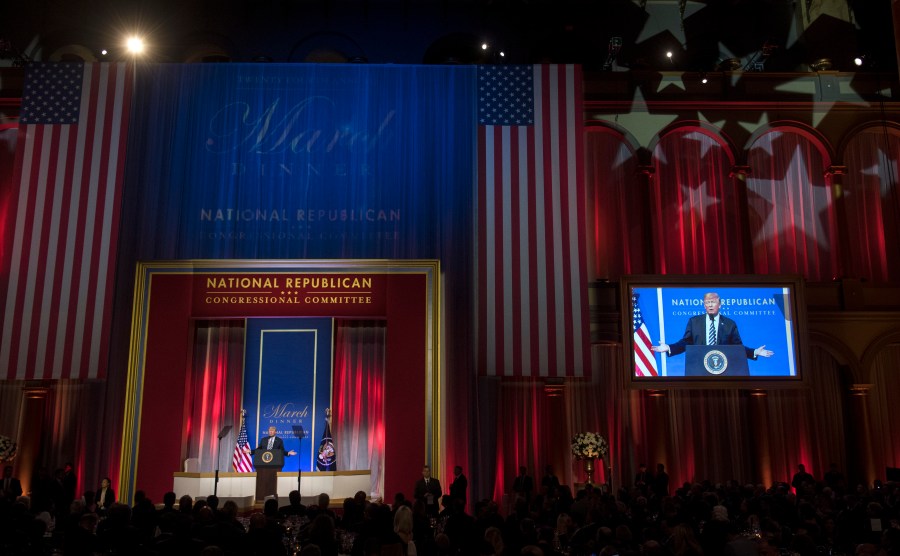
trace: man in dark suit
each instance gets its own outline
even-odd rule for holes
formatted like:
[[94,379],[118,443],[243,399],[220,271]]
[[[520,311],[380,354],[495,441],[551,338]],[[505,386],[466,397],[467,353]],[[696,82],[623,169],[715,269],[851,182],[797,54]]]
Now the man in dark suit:
[[0,481],[0,497],[14,501],[18,496],[22,495],[22,490],[20,481],[17,478],[13,477],[13,466],[4,466],[2,481]]
[[[670,344],[662,343],[658,346],[651,346],[652,351],[667,353],[672,356],[685,352],[685,345],[743,345],[737,325],[734,320],[720,314],[721,300],[718,293],[711,292],[705,294],[703,299],[705,314],[691,317],[688,322],[684,335],[680,341]],[[774,353],[763,345],[757,348],[744,347],[748,359],[756,360],[759,356],[766,357],[771,357]]]
[[[261,451],[266,451],[279,450],[284,451],[284,444],[282,439],[276,435],[277,429],[274,425],[268,428],[268,434],[260,440],[256,450]],[[292,450],[284,453],[287,456],[292,456],[296,454],[296,451]],[[247,453],[254,453],[246,445],[243,450]]]
[[520,466],[518,476],[514,479],[513,488],[514,493],[520,497],[530,502],[534,487],[533,478],[527,474],[527,468],[524,466]]
[[462,472],[462,467],[458,465],[454,467],[454,479],[450,485],[449,489],[449,493],[455,503],[458,502],[465,506],[467,499],[467,478]]
[[422,478],[417,481],[414,488],[414,498],[417,500],[422,500],[429,516],[437,516],[439,512],[439,501],[443,493],[439,480],[435,478],[431,477],[431,471],[429,465],[424,465],[422,473]]

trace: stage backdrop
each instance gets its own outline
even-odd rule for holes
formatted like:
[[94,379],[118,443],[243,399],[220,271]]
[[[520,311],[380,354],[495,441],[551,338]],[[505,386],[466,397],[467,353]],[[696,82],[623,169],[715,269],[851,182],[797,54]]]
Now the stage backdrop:
[[256,446],[271,426],[276,426],[277,435],[283,439],[285,451],[295,450],[298,456],[286,458],[283,471],[315,471],[315,451],[324,421],[326,408],[331,406],[333,319],[247,319],[243,403],[247,412],[246,423],[251,445]]

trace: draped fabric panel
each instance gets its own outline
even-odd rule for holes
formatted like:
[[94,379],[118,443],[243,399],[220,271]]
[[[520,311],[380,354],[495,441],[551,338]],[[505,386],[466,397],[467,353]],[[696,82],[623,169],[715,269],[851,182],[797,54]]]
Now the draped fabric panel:
[[854,247],[846,252],[846,268],[850,276],[865,279],[875,283],[883,283],[900,280],[900,245],[896,240],[900,235],[900,191],[898,187],[898,158],[900,151],[900,132],[893,128],[880,127],[866,129],[850,140],[842,156],[848,172],[844,178],[844,193],[841,197],[845,211],[848,245]]
[[733,155],[720,139],[698,129],[679,129],[662,137],[653,152],[655,169],[651,199],[652,214],[651,221],[655,234],[656,270],[664,274],[745,273],[741,221],[740,198],[729,175],[734,164]]
[[[98,457],[96,450],[101,438],[107,438],[112,434],[107,407],[104,403],[108,385],[105,381],[89,381],[61,380],[53,385],[44,416],[45,427],[42,442],[42,459],[54,468],[62,468],[66,462],[72,462],[77,479],[76,494],[99,488],[101,478],[110,476],[117,485],[115,471],[118,467],[118,454]],[[99,426],[84,426],[86,422]]]
[[877,477],[884,479],[885,467],[900,468],[900,407],[898,407],[896,393],[900,391],[900,344],[893,344],[882,349],[875,358],[873,367],[874,387],[870,395],[869,405],[872,443],[874,450],[873,457],[875,470]]
[[[610,456],[595,472],[595,481],[611,481],[614,489],[631,485],[639,463],[646,463],[653,471],[657,463],[664,464],[670,477],[670,493],[685,483],[708,479],[718,483],[726,480],[770,484],[776,481],[789,482],[797,464],[802,463],[819,478],[833,461],[845,470],[844,408],[846,404],[840,366],[824,348],[813,347],[808,367],[808,388],[759,391],[732,389],[710,390],[628,390],[620,345],[596,343],[593,347],[594,381],[568,381],[562,385],[564,420],[555,423],[550,410],[553,402],[544,383],[481,382],[479,408],[497,407],[490,412],[499,416],[494,430],[478,439],[486,459],[477,469],[495,478],[491,491],[493,499],[501,503],[520,464],[532,469],[561,455],[565,464],[557,469],[561,482],[571,485],[585,481],[582,464],[571,456],[569,441],[577,432],[592,431],[605,435],[610,445]],[[887,406],[888,393],[900,380],[891,379],[878,387],[884,408],[873,410],[873,421],[896,422],[895,410]],[[885,366],[900,361],[900,348],[885,357]],[[888,438],[899,433],[886,423],[883,434]]]
[[496,403],[495,423],[497,430],[495,480],[493,499],[501,502],[503,495],[512,493],[512,484],[520,466],[526,467],[533,476],[536,469],[542,469],[545,458],[545,444],[551,435],[548,425],[550,418],[542,383],[532,382],[521,383],[508,381],[500,383]]
[[[386,324],[379,321],[364,321],[338,320],[335,324],[334,366],[332,414],[332,435],[335,444],[338,470],[370,470],[372,477],[370,492],[383,493],[385,459],[384,446],[385,433],[384,414],[385,393],[384,389]],[[397,392],[392,395],[392,403],[403,403],[403,397],[409,393]],[[313,439],[314,443],[318,443],[319,439]]]
[[20,420],[22,397],[22,393],[26,383],[25,381],[0,381],[0,435],[6,436],[13,439],[16,439],[20,424]]
[[[38,443],[40,451],[39,464],[51,470],[62,467],[67,462],[72,462],[77,478],[77,493],[98,488],[100,478],[113,475],[118,465],[117,455],[105,454],[97,448],[116,431],[105,418],[107,410],[105,400],[108,384],[104,381],[83,381],[61,380],[50,383],[42,383],[42,387],[48,387],[40,438],[32,439]],[[29,441],[23,437],[36,429],[33,424],[21,421],[26,388],[34,387],[36,383],[23,381],[0,381],[0,434],[9,437],[20,444]],[[14,460],[13,465],[19,473],[20,460]]]
[[593,226],[591,233],[595,247],[591,278],[617,279],[624,274],[636,274],[648,272],[644,248],[650,229],[647,222],[648,209],[647,192],[641,188],[637,171],[637,157],[620,134],[605,128],[590,128],[585,137],[589,204],[593,211]]
[[[245,325],[243,320],[196,321],[193,360],[183,386],[189,394],[185,398],[185,427],[182,433],[184,445],[184,458],[198,458],[200,472],[210,472],[215,470],[232,471],[232,455],[239,425],[242,399]],[[227,424],[236,427],[224,439],[219,440],[218,435]],[[173,389],[182,386],[173,384]]]
[[841,274],[839,262],[835,207],[832,201],[832,189],[825,176],[825,170],[831,163],[826,157],[822,148],[805,135],[794,131],[776,130],[763,134],[751,147],[748,157],[751,174],[747,180],[750,229],[753,247],[754,271],[761,274],[799,274],[812,281],[828,281]]
[[807,369],[809,390],[773,390],[769,392],[770,427],[773,479],[789,482],[799,463],[803,463],[808,472],[820,479],[829,468],[830,463],[837,463],[842,470],[846,470],[844,422],[845,416],[846,393],[838,363],[826,350],[819,346],[814,345],[809,349],[811,361]]
[[668,456],[664,462],[670,476],[670,491],[687,482],[694,482],[706,479],[752,478],[756,474],[754,462],[750,460],[751,448],[748,436],[745,431],[751,430],[747,412],[746,396],[737,390],[675,390],[667,394],[668,409],[664,422],[668,430]]

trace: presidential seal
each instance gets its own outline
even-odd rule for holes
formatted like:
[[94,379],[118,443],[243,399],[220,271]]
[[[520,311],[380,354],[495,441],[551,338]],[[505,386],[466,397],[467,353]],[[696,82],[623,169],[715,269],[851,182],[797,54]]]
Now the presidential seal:
[[261,458],[262,462],[267,464],[272,462],[274,458],[274,454],[270,451],[266,451],[262,454]]
[[728,364],[728,360],[725,354],[719,350],[710,350],[705,356],[703,360],[704,367],[707,372],[713,375],[721,375],[727,368]]

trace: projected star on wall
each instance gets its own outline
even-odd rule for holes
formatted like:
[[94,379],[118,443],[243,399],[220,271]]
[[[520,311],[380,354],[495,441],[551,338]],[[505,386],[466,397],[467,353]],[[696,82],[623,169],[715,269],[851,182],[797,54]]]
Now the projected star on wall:
[[681,210],[683,214],[690,214],[697,217],[701,223],[705,222],[708,209],[722,202],[713,195],[709,195],[709,189],[708,182],[705,180],[696,187],[688,185],[681,185],[682,197],[684,198]]
[[[884,151],[883,146],[878,147],[877,161],[870,166],[861,171],[862,176],[878,178],[880,187],[880,195],[884,198],[889,197],[896,187],[892,182],[891,177],[895,179],[900,173],[900,167],[897,160],[891,160],[890,155]],[[845,191],[844,194],[849,196],[849,192]]]
[[642,145],[648,145],[657,134],[680,116],[677,112],[663,113],[654,113],[650,111],[640,88],[635,89],[634,98],[631,104],[629,112],[625,113],[599,117],[598,119],[611,121],[624,128],[632,131],[638,143]]
[[[684,31],[681,25],[672,25],[672,21],[677,22],[681,20],[679,2],[669,1],[648,1],[645,6],[645,10],[649,16],[636,41],[639,44],[661,33],[669,32],[683,45],[687,42]],[[683,19],[687,19],[702,9],[706,7],[706,3],[686,1]]]
[[[821,185],[809,173],[800,146],[795,148],[788,167],[781,180],[771,179],[750,178],[751,187],[755,196],[766,205],[766,219],[753,239],[754,246],[765,244],[783,235],[789,238],[795,238],[799,232],[806,236],[807,242],[814,242],[819,249],[827,252],[830,248],[829,237],[822,222],[822,214],[827,213],[829,209],[827,205],[815,214],[803,214],[802,203],[793,203],[794,199],[789,199],[789,204],[798,206],[795,213],[784,219],[785,213],[774,208],[785,201],[774,190],[779,189],[789,194],[806,184]],[[830,205],[831,199],[829,194],[827,203]]]

